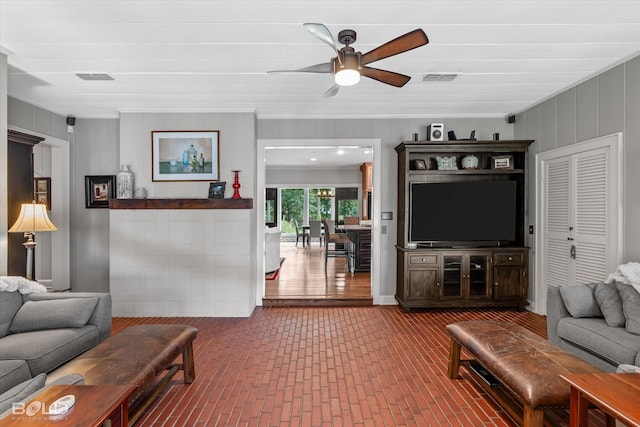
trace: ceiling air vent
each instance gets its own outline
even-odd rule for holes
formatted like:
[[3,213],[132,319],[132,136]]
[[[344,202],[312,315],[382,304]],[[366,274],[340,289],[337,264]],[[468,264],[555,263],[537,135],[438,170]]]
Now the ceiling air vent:
[[437,74],[429,73],[431,74],[426,74],[423,78],[424,83],[425,82],[449,82],[455,79],[458,75],[456,74]]
[[76,77],[77,76],[81,79],[91,81],[100,80],[105,81],[110,80],[114,80],[111,76],[105,73],[76,73]]

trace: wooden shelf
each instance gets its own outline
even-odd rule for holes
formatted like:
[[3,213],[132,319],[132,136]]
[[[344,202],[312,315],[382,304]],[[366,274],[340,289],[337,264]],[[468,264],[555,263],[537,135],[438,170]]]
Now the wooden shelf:
[[159,198],[157,199],[109,199],[109,209],[253,209],[253,199],[179,199]]
[[408,175],[434,175],[432,174],[443,175],[491,175],[514,174],[524,174],[524,169],[469,169],[447,170],[435,170],[431,169],[425,170],[408,170]]

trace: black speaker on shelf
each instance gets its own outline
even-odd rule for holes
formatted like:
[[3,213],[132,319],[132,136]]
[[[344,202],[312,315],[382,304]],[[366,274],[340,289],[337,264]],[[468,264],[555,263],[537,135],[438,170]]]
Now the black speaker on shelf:
[[433,123],[427,126],[427,141],[444,141],[444,124],[440,123]]

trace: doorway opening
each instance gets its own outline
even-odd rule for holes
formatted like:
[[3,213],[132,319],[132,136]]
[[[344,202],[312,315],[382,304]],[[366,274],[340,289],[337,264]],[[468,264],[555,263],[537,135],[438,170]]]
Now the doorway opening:
[[[343,271],[330,268],[333,259],[329,259],[327,271],[324,270],[324,248],[320,244],[319,239],[312,239],[311,244],[295,246],[295,239],[290,245],[284,241],[280,249],[287,252],[293,249],[298,253],[289,256],[303,256],[303,250],[309,254],[298,268],[307,270],[304,274],[305,280],[297,280],[307,290],[320,287],[330,289],[333,285],[329,282],[333,280],[338,288],[350,281],[361,281],[366,277],[368,283],[367,290],[368,304],[380,302],[380,226],[380,194],[381,174],[374,165],[380,164],[381,144],[380,139],[334,140],[258,140],[257,158],[256,215],[258,233],[256,260],[257,258],[256,297],[257,305],[262,305],[267,283],[264,267],[265,245],[265,233],[261,232],[266,226],[276,227],[280,230],[282,226],[281,219],[286,216],[282,202],[282,190],[300,188],[307,199],[301,199],[302,225],[307,226],[309,220],[317,217],[329,216],[334,223],[344,222],[344,216],[362,211],[361,199],[368,200],[366,225],[370,228],[371,267],[366,273],[351,273],[347,268]],[[359,165],[355,169],[358,178],[339,179],[343,171],[340,166],[326,166],[314,170],[304,165],[297,165],[297,175],[289,172],[288,179],[283,167],[270,168],[266,160],[269,150],[295,149],[309,154],[324,148],[347,152],[351,149],[368,149],[371,154],[371,188],[367,188],[365,197]],[[328,291],[315,299],[334,300],[337,296]],[[316,268],[316,263],[320,267],[315,278],[311,277],[308,269]],[[329,192],[328,201],[317,195],[324,191]],[[336,197],[344,189],[349,197]],[[346,267],[345,263],[335,265],[341,265]],[[288,263],[288,258],[283,265]]]

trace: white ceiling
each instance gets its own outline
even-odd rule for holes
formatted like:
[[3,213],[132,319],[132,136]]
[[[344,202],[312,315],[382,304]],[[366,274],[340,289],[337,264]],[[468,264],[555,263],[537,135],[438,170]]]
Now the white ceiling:
[[265,152],[265,164],[268,169],[293,169],[297,170],[314,169],[329,169],[334,170],[338,168],[358,169],[363,162],[373,162],[373,147],[369,146],[309,146],[302,145],[298,146],[282,146],[266,147]]
[[[173,1],[145,0],[0,0],[0,46],[10,53],[9,95],[61,114],[82,117],[117,117],[119,112],[256,111],[258,118],[287,117],[409,117],[502,116],[520,111],[640,52],[640,1],[518,0],[318,1],[230,0]],[[337,39],[337,33],[344,28],[354,29],[359,37],[353,46],[364,53],[415,28],[423,28],[431,42],[425,46],[370,65],[412,76],[412,80],[403,88],[396,88],[365,78],[357,86],[342,88],[336,97],[325,99],[320,96],[333,82],[328,74],[267,74],[267,70],[294,69],[329,61],[333,50],[302,28],[305,22],[324,23]],[[450,83],[423,83],[425,73],[456,73],[460,76]],[[82,81],[74,73],[109,73],[115,81]]]

